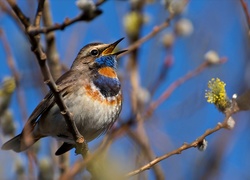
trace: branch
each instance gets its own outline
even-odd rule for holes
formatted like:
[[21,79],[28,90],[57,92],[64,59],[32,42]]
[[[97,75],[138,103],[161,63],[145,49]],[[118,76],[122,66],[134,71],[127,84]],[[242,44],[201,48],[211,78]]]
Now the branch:
[[[41,46],[39,42],[39,36],[34,36],[28,32],[28,30],[31,26],[31,25],[28,19],[23,13],[21,10],[13,0],[7,0],[9,4],[17,16],[24,26],[25,27],[25,31],[28,37],[31,44],[31,48],[34,53],[35,54],[39,64],[42,73],[44,78],[44,83],[47,84],[54,95],[55,101],[60,109],[61,113],[64,117],[67,124],[77,144],[77,145],[86,143],[83,137],[79,132],[72,117],[72,116],[67,107],[63,101],[61,94],[58,89],[52,77],[48,67],[46,63],[47,58],[43,51]],[[40,3],[45,2],[42,0],[38,2]],[[43,5],[39,5],[38,8],[42,6]]]
[[77,22],[84,21],[90,21],[92,20],[101,14],[102,14],[102,12],[101,10],[97,8],[99,6],[107,0],[101,0],[95,4],[96,8],[96,9],[90,12],[86,11],[81,11],[83,12],[74,18],[72,19],[67,18],[60,24],[57,23],[53,25],[51,25],[47,27],[43,27],[41,28],[36,26],[29,29],[28,32],[30,34],[36,35],[38,34],[45,33],[45,34],[50,32],[52,31],[59,30],[63,30],[67,27]]
[[[161,24],[157,26],[155,26],[152,30],[152,31],[142,38],[141,38],[132,44],[127,48],[129,50],[125,52],[121,55],[121,56],[125,55],[132,51],[136,49],[142,44],[153,37],[164,29],[169,26],[171,21],[177,14],[173,13],[170,13],[170,16]],[[189,0],[186,0],[185,4],[188,4]]]
[[[50,32],[45,35],[46,41],[46,52],[48,59],[48,64],[50,68],[52,75],[52,76],[54,79],[58,79],[60,76],[62,72],[62,67],[60,63],[59,56],[56,46],[56,39],[55,34],[54,32]],[[53,23],[52,18],[49,1],[46,1],[44,5],[43,16],[43,22],[45,26],[51,26]]]
[[113,141],[122,134],[124,134],[124,132],[128,131],[129,127],[130,126],[126,123],[112,131],[108,134],[106,135],[102,141],[98,146],[98,147],[93,153],[88,155],[87,158],[84,159],[84,161],[77,161],[70,169],[66,170],[66,172],[60,176],[59,180],[64,180],[71,179],[81,171],[99,155],[103,152],[108,148],[109,148]]
[[8,7],[7,6],[5,2],[1,1],[0,2],[0,8],[2,12],[4,12],[10,16],[21,29],[22,30],[24,30],[23,26],[20,22],[15,13]]
[[[134,132],[130,130],[128,130],[128,134],[133,141],[135,141],[136,144],[140,146],[140,148],[144,154],[148,161],[152,161],[155,157],[155,155],[152,149],[152,148],[149,143],[148,138],[145,131],[145,128],[144,128],[142,123],[140,123],[136,131]],[[153,170],[155,174],[155,178],[158,180],[162,180],[165,179],[164,174],[160,166],[158,165],[157,165],[153,167]]]
[[0,31],[0,36],[3,46],[4,49],[6,53],[7,59],[7,63],[11,72],[14,77],[17,89],[17,98],[18,104],[21,110],[22,123],[23,122],[25,122],[25,118],[26,120],[28,116],[27,114],[27,110],[25,101],[24,94],[21,88],[20,87],[20,75],[16,67],[15,62],[15,61],[11,52],[11,48],[10,47],[6,36],[3,30],[1,28]]
[[121,54],[121,56],[125,55],[136,49],[142,45],[140,44],[142,44],[150,39],[163,30],[167,27],[169,26],[171,21],[174,17],[173,15],[170,15],[170,17],[166,19],[167,20],[163,22],[163,23],[159,25],[154,27],[150,33],[149,33],[145,36],[136,41],[127,48],[129,50],[125,52]]
[[246,2],[244,0],[240,0],[241,4],[245,14],[247,21],[249,32],[250,30],[250,16]]
[[[143,101],[142,103],[138,97],[139,91],[141,89],[140,80],[140,76],[138,70],[138,57],[139,49],[136,48],[139,46],[148,39],[152,37],[160,31],[160,30],[156,31],[153,31],[143,38],[139,39],[141,30],[143,24],[142,16],[143,18],[142,10],[146,2],[142,1],[141,0],[140,5],[139,5],[135,7],[131,7],[131,11],[130,13],[136,12],[138,15],[139,20],[138,21],[138,29],[133,33],[129,33],[129,31],[127,31],[128,38],[130,43],[132,43],[132,48],[129,46],[128,50],[131,51],[129,58],[128,64],[127,64],[131,86],[131,91],[130,95],[132,112],[131,113],[136,115],[136,114],[140,113],[144,106]],[[152,160],[155,156],[153,151],[149,144],[147,135],[146,134],[142,121],[138,125],[137,129],[134,135],[133,131],[129,131],[131,139],[138,143],[140,148],[145,155],[148,160]],[[155,176],[156,179],[165,179],[163,171],[160,166],[155,166],[153,169]],[[169,24],[165,22],[162,26],[162,30],[163,29]],[[129,24],[126,26],[130,26],[134,24]],[[134,47],[133,49],[133,45],[135,45],[135,49]]]
[[[17,99],[21,112],[22,122],[25,122],[25,118],[26,120],[28,116],[27,113],[27,109],[25,101],[25,98],[23,90],[20,86],[20,75],[16,67],[14,58],[11,52],[11,49],[4,31],[1,28],[0,30],[0,36],[3,46],[4,49],[6,53],[7,58],[7,63],[12,74],[15,80],[16,84]],[[28,167],[29,177],[32,179],[34,179],[34,165],[33,161],[36,161],[37,159],[37,158],[33,152],[31,151],[33,150],[28,150],[26,153],[26,154],[28,158]]]
[[[56,32],[52,31],[46,34],[45,33],[46,45],[46,53],[48,61],[47,61],[54,80],[58,79],[61,76],[62,72],[62,67],[60,63],[59,54],[57,50],[56,44],[56,40],[55,33]],[[44,26],[49,27],[47,26],[52,26],[53,22],[52,17],[49,0],[45,1],[43,11],[43,16],[42,18]],[[59,156],[59,165],[60,163],[59,170],[60,174],[63,174],[67,169],[69,165],[69,160],[68,162],[69,154],[70,153],[66,153]],[[59,146],[59,143],[61,146],[61,142],[57,142]],[[38,27],[36,26],[38,29],[39,27],[38,25]]]
[[196,148],[198,145],[200,143],[208,136],[218,131],[223,128],[228,129],[228,119],[234,114],[239,111],[237,104],[235,100],[233,100],[232,105],[232,107],[225,113],[225,117],[222,123],[218,123],[213,129],[209,129],[205,131],[205,133],[189,144],[188,143],[184,143],[183,145],[176,149],[168,153],[153,160],[147,164],[138,169],[131,172],[126,175],[126,177],[130,177],[149,169],[161,161],[166,159],[174,155],[181,154],[182,152],[183,151],[192,148]]
[[[200,73],[204,71],[207,67],[212,66],[206,61],[205,60],[202,64],[195,69],[193,71],[189,72],[182,77],[181,77],[172,83],[162,94],[158,99],[152,102],[151,103],[147,111],[146,112],[146,116],[150,116],[155,109],[162,103],[173,93],[175,89],[185,82],[193,77],[197,76]],[[219,64],[224,63],[226,60],[226,58],[221,58]]]
[[34,26],[37,27],[41,26],[40,25],[40,22],[42,14],[43,8],[44,8],[44,4],[45,0],[39,0],[38,6],[35,18],[34,22]]

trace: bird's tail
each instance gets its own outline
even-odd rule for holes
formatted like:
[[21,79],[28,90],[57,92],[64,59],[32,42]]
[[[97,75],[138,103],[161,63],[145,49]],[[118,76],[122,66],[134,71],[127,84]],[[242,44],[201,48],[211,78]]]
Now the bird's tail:
[[21,152],[27,149],[36,142],[39,138],[28,137],[24,138],[22,133],[18,135],[8,141],[2,145],[1,149],[4,150],[12,150],[16,152]]

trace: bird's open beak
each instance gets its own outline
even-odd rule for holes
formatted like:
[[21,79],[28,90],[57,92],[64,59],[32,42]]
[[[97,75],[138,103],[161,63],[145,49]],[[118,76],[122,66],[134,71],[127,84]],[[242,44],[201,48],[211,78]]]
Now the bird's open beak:
[[118,55],[122,53],[127,51],[128,50],[117,51],[119,52],[112,53],[115,48],[119,42],[120,42],[125,38],[122,38],[109,45],[103,50],[102,55],[102,56],[109,55]]

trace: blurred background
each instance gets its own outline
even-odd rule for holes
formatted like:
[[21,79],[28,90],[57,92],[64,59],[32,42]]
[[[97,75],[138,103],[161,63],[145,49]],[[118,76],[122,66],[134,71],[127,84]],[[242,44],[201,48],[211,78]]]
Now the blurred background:
[[[117,135],[110,146],[105,150],[106,166],[110,166],[111,172],[116,168],[124,174],[140,167],[156,157],[163,155],[179,147],[185,142],[192,142],[210,128],[215,127],[218,122],[223,121],[224,115],[216,109],[214,105],[206,102],[205,93],[208,81],[212,78],[219,78],[226,83],[227,94],[230,98],[234,93],[241,94],[249,88],[250,76],[250,45],[249,31],[245,14],[240,0],[189,0],[108,0],[97,7],[103,12],[89,22],[83,21],[75,23],[62,30],[54,30],[55,44],[54,56],[48,58],[48,62],[55,79],[69,68],[80,49],[85,45],[91,42],[99,42],[110,43],[124,36],[125,40],[120,43],[119,48],[125,49],[138,40],[155,31],[155,34],[135,50],[120,58],[118,64],[118,72],[122,83],[124,104],[120,117],[114,128],[118,128],[125,123],[129,124],[129,130]],[[30,43],[12,14],[10,7],[6,2],[0,2],[0,23],[1,32],[0,51],[0,79],[1,83],[0,102],[0,117],[1,121],[0,146],[15,135],[20,133],[25,122],[34,109],[47,93],[48,89],[44,83],[36,58],[30,48]],[[250,154],[250,127],[249,111],[234,114],[236,124],[233,130],[223,129],[207,137],[208,146],[205,151],[201,152],[194,148],[186,150],[181,154],[176,155],[160,162],[156,167],[136,175],[131,179],[250,179]],[[55,157],[54,153],[58,146],[58,142],[51,138],[46,138],[39,141],[29,152],[17,154],[11,151],[0,151],[0,179],[33,179],[57,179],[83,157],[75,155],[74,150],[62,157]],[[192,72],[209,58],[212,52],[214,59],[228,59],[225,63],[211,65],[207,67],[200,73],[177,87],[170,96],[158,105],[151,115],[144,119],[143,124],[136,122],[135,115],[139,113],[145,113],[152,102],[156,101],[166,90],[175,81],[186,74]],[[61,23],[67,18],[72,19],[81,13],[84,9],[79,1],[45,1],[50,3],[47,10],[51,12],[53,23]],[[33,22],[36,13],[37,1],[28,0],[24,1],[19,0],[17,3],[26,16]],[[102,141],[104,135],[89,144],[91,151],[95,150]],[[50,47],[46,41],[47,36],[41,33],[41,43],[47,53]],[[89,174],[85,171],[81,171],[74,177],[79,178],[89,178]],[[166,21],[171,16],[169,26],[157,31],[160,25]],[[60,60],[55,62],[60,66],[54,66],[52,59]],[[14,61],[15,71],[10,63],[10,61]],[[246,0],[248,7],[250,9],[250,1]],[[10,77],[15,77],[16,85]],[[42,27],[47,25],[43,20]]]

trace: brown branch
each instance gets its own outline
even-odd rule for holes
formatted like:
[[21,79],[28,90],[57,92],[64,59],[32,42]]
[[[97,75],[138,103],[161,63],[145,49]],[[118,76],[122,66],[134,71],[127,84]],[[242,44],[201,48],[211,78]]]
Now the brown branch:
[[[142,123],[139,124],[142,124],[142,125],[138,127],[137,131],[134,132],[130,130],[128,130],[128,134],[132,140],[136,142],[140,147],[142,151],[145,155],[148,160],[148,161],[152,161],[155,157],[155,155],[148,141],[148,138],[146,134],[145,130]],[[155,178],[158,180],[162,180],[165,179],[164,176],[164,174],[160,166],[159,165],[155,165],[154,167],[153,165],[153,170],[155,174]]]
[[[129,74],[131,86],[131,93],[130,95],[132,111],[131,113],[136,115],[142,111],[144,107],[144,102],[143,102],[137,97],[140,92],[141,87],[140,82],[140,78],[138,70],[138,57],[139,49],[135,48],[132,47],[134,46],[139,45],[157,34],[160,30],[151,32],[151,33],[143,38],[139,39],[140,37],[140,33],[143,23],[142,17],[143,17],[142,11],[145,4],[145,2],[144,1],[140,1],[140,5],[134,6],[136,7],[131,7],[131,13],[135,12],[138,13],[138,17],[141,19],[137,21],[138,25],[139,25],[137,31],[131,34],[132,33],[127,33],[129,40],[132,44],[128,49],[130,52],[131,50],[127,67]],[[154,155],[154,153],[150,145],[149,146],[148,138],[145,132],[143,125],[143,123],[139,123],[137,129],[136,134],[139,138],[134,138],[132,130],[131,132],[131,139],[137,142],[139,142],[140,147],[144,153],[147,159],[149,160],[153,159]],[[155,176],[156,179],[165,179],[163,171],[160,166],[155,166],[153,169]],[[165,28],[165,24],[163,23],[162,29]]]
[[[26,122],[25,121],[28,117],[27,110],[24,93],[21,87],[20,86],[20,75],[16,67],[15,62],[15,61],[11,52],[11,49],[6,36],[3,30],[1,28],[0,30],[0,36],[4,49],[6,53],[7,59],[7,63],[11,72],[14,77],[16,83],[17,101],[21,111],[22,122]],[[31,152],[33,151],[28,150],[26,153],[26,154],[28,158],[28,168],[29,176],[33,178],[30,179],[33,179],[34,177],[34,167],[33,161],[36,161],[36,157],[34,153]]]
[[39,0],[38,6],[34,22],[34,26],[37,27],[41,26],[40,25],[41,17],[43,12],[44,4],[45,0]]
[[142,45],[140,44],[142,44],[150,39],[163,30],[170,25],[170,23],[174,16],[173,15],[169,15],[171,16],[165,21],[161,24],[157,26],[154,27],[151,32],[136,41],[128,47],[127,48],[128,51],[124,52],[121,56],[125,55],[136,49]]
[[30,25],[29,19],[23,14],[21,10],[16,3],[15,0],[7,0],[7,1],[11,7],[12,9],[15,13],[18,18],[24,26],[26,28],[28,28]]
[[[45,35],[46,41],[46,54],[48,58],[48,62],[50,70],[51,70],[52,76],[54,80],[58,79],[61,75],[62,71],[62,68],[60,63],[59,56],[56,46],[56,39],[55,34],[52,30],[52,32],[48,33]],[[43,22],[45,26],[51,26],[53,23],[52,18],[49,1],[46,1],[44,5],[43,16]]]
[[19,87],[20,81],[20,76],[15,64],[14,59],[11,52],[11,49],[8,42],[7,38],[3,29],[0,29],[0,35],[4,50],[5,50],[7,58],[7,63],[11,72],[15,79],[17,87],[18,85]]
[[11,72],[14,77],[16,85],[17,94],[17,98],[18,104],[21,110],[22,123],[23,121],[24,123],[28,116],[27,111],[25,100],[24,92],[23,91],[20,87],[20,75],[16,67],[15,62],[15,61],[11,52],[11,48],[10,47],[6,36],[3,30],[1,28],[0,30],[0,35],[3,46],[6,53],[7,59],[7,63]]
[[[31,34],[35,35],[43,33],[48,33],[52,31],[59,30],[63,30],[67,27],[77,22],[84,21],[90,21],[92,20],[101,14],[102,14],[102,11],[100,9],[96,8],[93,12],[90,13],[86,11],[82,11],[82,13],[77,16],[76,17],[71,19],[67,18],[60,24],[57,23],[53,25],[51,25],[47,27],[43,27],[41,28],[36,26],[29,29],[28,28],[28,33]],[[102,0],[96,3],[96,7],[100,6],[100,5],[106,1],[107,0]]]
[[96,5],[95,3],[96,7],[97,7],[101,5],[108,0],[97,0]]
[[22,25],[17,17],[13,11],[8,7],[7,6],[5,2],[4,1],[0,1],[0,8],[2,11],[3,12],[10,16],[11,18],[12,16],[12,18],[21,29],[24,30],[23,25]]
[[[100,144],[96,150],[92,153],[85,157],[84,161],[76,161],[72,167],[68,169],[61,175],[59,179],[62,180],[72,179],[76,175],[86,167],[87,167],[88,170],[92,171],[94,171],[90,169],[96,166],[96,164],[94,164],[94,160],[99,156],[107,149],[109,148],[112,143],[114,136],[113,135],[109,135],[104,138],[104,139]],[[100,176],[102,175],[98,175],[98,173],[94,173],[92,175]],[[118,133],[119,133],[119,131],[115,132]],[[99,180],[100,178],[100,177],[98,178]],[[103,177],[101,178],[102,179]]]
[[[45,33],[46,45],[46,53],[48,61],[47,60],[53,79],[55,80],[59,78],[61,76],[62,72],[62,68],[60,63],[59,56],[56,46],[56,40],[55,33],[52,31],[46,34]],[[47,27],[52,26],[53,22],[51,12],[49,1],[45,1],[43,9],[43,25]],[[60,174],[63,174],[67,169],[69,165],[69,160],[68,162],[69,154],[70,153],[65,153],[58,157],[59,159],[59,165],[60,163],[59,170]],[[61,146],[61,142],[56,143],[59,145],[60,144]]]
[[232,103],[232,107],[225,112],[225,117],[222,123],[218,123],[213,129],[209,129],[204,132],[204,134],[199,137],[191,143],[190,144],[186,143],[183,144],[183,145],[176,149],[164,155],[157,158],[156,158],[147,164],[138,169],[131,172],[126,175],[126,177],[130,177],[142,172],[146,170],[148,170],[161,161],[166,159],[174,155],[181,154],[182,152],[183,151],[192,148],[196,148],[200,142],[201,142],[208,136],[224,128],[227,129],[228,127],[228,119],[235,113],[239,111],[239,109],[235,100],[233,99]]
[[245,14],[247,20],[248,26],[249,31],[250,29],[250,16],[249,11],[247,5],[247,4],[244,0],[240,0],[241,4]]
[[39,64],[42,73],[44,78],[44,83],[47,84],[54,95],[55,101],[57,104],[73,136],[78,146],[85,145],[86,147],[86,142],[85,142],[83,137],[79,132],[73,119],[72,116],[67,107],[63,101],[61,94],[58,89],[52,77],[48,67],[46,63],[46,55],[45,55],[39,42],[40,39],[39,36],[34,36],[28,32],[28,30],[31,26],[31,25],[28,19],[23,13],[21,10],[13,0],[7,0],[7,1],[17,16],[24,26],[25,27],[25,31],[27,34],[29,38],[32,48],[31,48],[34,53],[35,54]]
[[[147,111],[146,112],[146,116],[150,116],[155,109],[162,103],[173,93],[175,89],[185,82],[193,77],[197,76],[199,74],[204,71],[207,67],[211,66],[210,62],[204,61],[202,64],[195,69],[193,71],[189,72],[182,77],[181,77],[172,83],[162,94],[158,99],[152,102],[151,103]],[[221,58],[220,61],[220,63],[224,63],[226,60],[225,58]]]
[[[136,49],[142,45],[140,44],[142,44],[150,39],[163,30],[170,25],[171,20],[175,17],[176,14],[174,14],[170,13],[170,15],[163,23],[159,25],[154,27],[150,33],[149,33],[145,36],[134,42],[126,49],[129,50],[121,54],[121,56],[125,55]],[[189,2],[189,0],[186,0],[185,4],[188,4]]]
[[68,26],[69,26],[74,23],[80,21],[82,21],[82,14],[81,14],[76,17],[72,19],[66,18],[63,23],[59,24],[54,24],[53,26],[40,28],[35,28],[29,29],[29,33],[35,35],[39,34],[40,33],[48,33],[52,31],[59,30],[63,30]]
[[100,144],[99,144],[97,149],[92,153],[87,156],[84,160],[85,161],[78,161],[70,168],[63,174],[61,176],[59,179],[62,180],[72,179],[73,177],[81,171],[99,155],[107,149],[109,148],[116,138],[121,136],[125,132],[127,132],[130,127],[131,126],[127,123],[124,123],[123,125],[118,128],[116,128],[106,135]]

